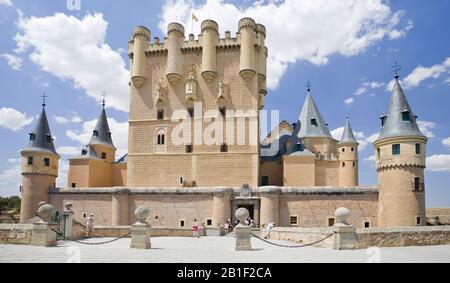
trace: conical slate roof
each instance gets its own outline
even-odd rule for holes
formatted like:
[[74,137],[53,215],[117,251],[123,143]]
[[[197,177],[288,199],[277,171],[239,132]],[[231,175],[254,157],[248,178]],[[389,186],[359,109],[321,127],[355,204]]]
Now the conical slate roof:
[[35,129],[30,134],[30,140],[27,147],[22,151],[26,151],[45,152],[52,153],[58,155],[55,148],[53,141],[53,137],[51,133],[45,109],[45,107],[43,107],[42,111],[38,119]]
[[[385,121],[384,125],[381,130],[380,135],[377,140],[381,140],[394,137],[411,136],[421,136],[425,137],[418,127],[416,119],[417,118],[412,111],[407,100],[403,90],[397,77],[396,79],[394,88],[392,94],[388,112],[384,117]],[[404,113],[409,113],[409,118],[407,121],[403,121]]]
[[353,143],[358,144],[358,143],[355,137],[350,123],[348,118],[347,118],[343,134],[339,144],[344,144]]
[[105,145],[110,146],[115,148],[112,140],[111,133],[108,122],[106,112],[104,107],[97,122],[97,124],[93,132],[93,135],[89,144],[90,145]]
[[310,93],[308,93],[306,100],[300,115],[299,119],[301,126],[298,136],[299,138],[312,137],[325,137],[332,138],[331,134],[326,124],[315,103]]

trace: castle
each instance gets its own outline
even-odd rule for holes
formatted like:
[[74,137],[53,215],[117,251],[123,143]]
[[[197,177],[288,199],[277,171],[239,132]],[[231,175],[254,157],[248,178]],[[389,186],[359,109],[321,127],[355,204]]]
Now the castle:
[[72,203],[76,221],[82,221],[93,212],[97,225],[123,226],[135,223],[133,212],[138,205],[150,208],[150,224],[155,227],[189,228],[194,219],[199,219],[208,228],[216,228],[233,218],[234,212],[242,206],[248,209],[257,226],[262,227],[272,222],[281,227],[325,227],[334,225],[334,213],[337,207],[345,207],[353,211],[349,222],[356,227],[392,227],[425,225],[425,196],[424,175],[427,138],[420,131],[397,76],[388,111],[381,119],[382,126],[379,138],[374,143],[379,186],[363,187],[358,184],[358,144],[348,118],[341,141],[333,139],[309,89],[298,120],[294,123],[283,122],[264,141],[260,140],[260,122],[259,111],[264,108],[266,89],[266,70],[268,50],[265,44],[266,28],[249,17],[239,20],[237,37],[226,31],[225,38],[220,38],[218,24],[211,20],[203,21],[198,39],[192,35],[186,40],[184,27],[177,23],[169,24],[165,41],[155,38],[152,43],[150,30],[142,26],[137,27],[130,38],[128,51],[131,61],[129,131],[128,155],[118,158],[109,127],[104,103],[90,143],[81,151],[81,155],[70,160],[67,188],[56,188],[55,183],[58,173],[59,156],[55,149],[44,106],[35,130],[30,135],[29,145],[21,151],[23,176],[21,221],[25,222],[33,216],[40,202],[51,203],[61,211],[66,203]]

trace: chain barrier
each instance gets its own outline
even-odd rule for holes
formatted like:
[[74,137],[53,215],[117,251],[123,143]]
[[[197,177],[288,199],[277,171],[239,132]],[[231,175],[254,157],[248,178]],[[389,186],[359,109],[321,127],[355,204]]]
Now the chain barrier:
[[256,235],[252,233],[251,234],[252,236],[262,241],[271,245],[280,247],[285,248],[302,248],[312,246],[321,243],[335,235],[335,233],[328,235],[324,238],[318,241],[308,244],[295,246],[285,245],[274,243],[267,240]]
[[[74,242],[82,245],[93,246],[103,245],[112,243],[124,238],[125,238],[131,235],[131,232],[129,232],[129,233],[120,237],[106,241],[102,242],[93,242],[93,243],[76,240],[66,240],[69,241]],[[58,235],[61,236],[65,237],[64,236],[61,232],[54,229],[50,229],[53,231]]]

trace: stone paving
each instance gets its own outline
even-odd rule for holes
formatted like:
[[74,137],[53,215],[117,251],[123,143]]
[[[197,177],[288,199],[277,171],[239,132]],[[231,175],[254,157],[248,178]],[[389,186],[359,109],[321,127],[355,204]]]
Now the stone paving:
[[[252,239],[253,252],[237,252],[233,251],[234,243],[234,237],[204,237],[200,239],[168,237],[166,238],[152,238],[152,250],[130,250],[130,239],[123,239],[110,244],[98,246],[85,246],[72,242],[60,242],[58,247],[52,248],[44,248],[28,246],[0,245],[0,263],[9,262],[25,262],[60,263],[71,262],[98,263],[123,262],[127,263],[136,262],[161,263],[224,263],[228,262],[239,263],[301,263],[306,262],[310,263],[321,262],[358,262],[362,263],[369,262],[450,262],[450,246],[409,247],[372,249],[368,250],[344,251],[311,247],[307,248],[291,249],[281,248],[264,243],[256,239]],[[91,239],[90,242],[97,242],[109,239]],[[292,243],[277,241],[279,243],[292,245]]]

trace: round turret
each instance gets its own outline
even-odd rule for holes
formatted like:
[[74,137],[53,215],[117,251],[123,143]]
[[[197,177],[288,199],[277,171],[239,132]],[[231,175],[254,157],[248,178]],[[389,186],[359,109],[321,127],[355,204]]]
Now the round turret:
[[379,200],[378,218],[379,226],[384,227],[413,226],[426,225],[425,200],[425,191],[424,170],[426,166],[426,147],[427,139],[420,131],[414,116],[398,79],[396,79],[388,113],[382,117],[382,127],[379,138],[375,142],[375,157],[380,189]]
[[202,23],[201,28],[203,40],[202,59],[202,72],[201,74],[207,83],[212,83],[217,75],[217,53],[216,49],[219,42],[219,26],[215,21],[207,20]]
[[29,143],[27,147],[20,152],[21,158],[22,185],[21,187],[22,197],[20,222],[24,222],[35,216],[36,210],[41,206],[43,202],[48,203],[49,199],[49,190],[55,187],[56,179],[58,175],[58,170],[59,156],[56,152],[53,141],[44,107],[40,116],[38,122],[34,131],[30,133]]
[[358,186],[358,166],[358,150],[359,144],[356,139],[348,118],[347,119],[346,123],[341,141],[337,145],[340,164],[339,175],[339,182],[341,187],[354,187]]
[[149,47],[151,33],[149,29],[143,26],[138,26],[134,31],[132,35],[132,40],[130,48],[132,51],[132,68],[131,79],[134,84],[136,88],[141,88],[147,80],[146,65],[146,57],[145,52]]
[[240,74],[242,78],[246,81],[251,80],[256,74],[256,51],[255,47],[256,39],[256,30],[257,28],[256,23],[253,19],[249,18],[244,18],[239,21],[239,30],[241,42],[240,69]]
[[182,48],[184,42],[185,30],[181,24],[177,23],[170,23],[167,29],[167,33],[168,37],[166,42],[168,51],[167,62],[167,66],[166,75],[168,80],[171,84],[176,85],[182,79],[183,69],[183,65],[181,48]]

